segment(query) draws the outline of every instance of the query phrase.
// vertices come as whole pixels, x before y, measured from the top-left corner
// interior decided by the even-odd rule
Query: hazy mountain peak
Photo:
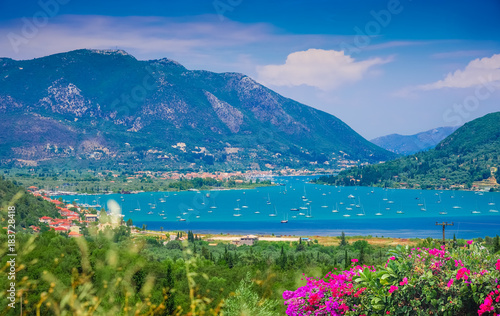
[[[119,55],[128,56],[132,56],[125,51],[120,49],[85,49],[93,53],[105,55]]]
[[[391,134],[373,139],[371,142],[381,147],[398,154],[405,155],[413,154],[421,151],[425,151],[435,147],[440,142],[455,131],[459,127],[439,127],[412,135]]]

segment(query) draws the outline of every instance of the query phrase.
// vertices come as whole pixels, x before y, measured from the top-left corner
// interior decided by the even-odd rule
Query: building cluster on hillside
[[[130,175],[125,179],[130,180],[145,178],[150,178],[164,180],[179,180],[183,179],[190,180],[196,178],[209,178],[221,181],[232,179],[238,179],[251,180],[258,179],[265,180],[270,179],[275,176],[290,175],[298,176],[328,173],[332,173],[339,170],[321,168],[305,169],[295,169],[286,167],[282,169],[270,170],[254,170],[225,172],[221,171],[213,172],[206,172],[202,171],[194,172],[187,172],[169,171],[165,172],[155,171],[137,171],[132,175]],[[97,174],[98,177],[103,177],[111,175],[115,178],[119,176],[119,175],[110,170],[106,170]],[[360,163],[352,161],[353,162],[342,161],[348,164],[349,167]]]
[[[68,236],[73,237],[78,237],[83,235],[80,232],[80,227],[83,223],[88,226],[91,223],[99,221],[99,214],[93,214],[87,209],[75,204],[66,204],[60,200],[54,199],[44,195],[42,191],[37,191],[35,187],[30,187],[29,190],[33,195],[51,203],[55,204],[61,217],[62,218],[52,218],[48,216],[39,217],[39,222],[47,224],[49,227],[57,232],[68,232]],[[30,227],[36,231],[39,231],[40,227],[34,226]]]

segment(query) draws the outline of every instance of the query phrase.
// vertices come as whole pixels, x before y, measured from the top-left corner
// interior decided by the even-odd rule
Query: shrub
[[[283,297],[288,308],[287,315],[445,315],[493,315],[500,311],[500,295],[498,283],[500,276],[500,259],[479,244],[467,241],[465,247],[447,249],[443,246],[439,248],[411,248],[399,246],[389,252],[390,256],[385,264],[375,267],[359,266],[356,259],[352,259],[351,269],[337,273],[330,272],[322,279],[307,278],[307,285],[294,291],[284,291]]]

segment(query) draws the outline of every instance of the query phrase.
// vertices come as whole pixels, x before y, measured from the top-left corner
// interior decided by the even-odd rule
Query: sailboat
[[[288,223],[288,216],[287,215],[283,217],[285,218],[282,220],[281,219],[281,223]]]
[[[360,216],[365,216],[365,212],[363,207],[361,208],[362,210],[362,212],[355,215]]]
[[[332,210],[333,213],[338,213],[338,205],[336,202],[336,206],[335,209]]]
[[[249,207],[246,205],[246,197],[245,195],[244,204],[242,207],[242,208],[246,208],[245,209]],[[245,192],[242,193],[245,194]]]
[[[476,209],[470,212],[473,214],[480,214],[481,213],[478,209],[478,207],[479,209],[478,204],[476,200]]]
[[[305,201],[307,201],[308,200],[306,194],[306,189],[304,185],[304,195],[302,196],[302,200]]]
[[[422,206],[420,210],[422,211],[426,211],[426,203],[424,198],[423,208]]]
[[[304,217],[308,218],[312,218],[311,208],[309,205],[309,213]]]
[[[269,205],[271,204],[269,193],[268,194],[268,198],[266,203]]]
[[[236,211],[240,211],[239,204],[238,202],[238,206],[235,208],[233,209]]]
[[[141,211],[140,205],[138,200],[137,202],[138,206],[136,209],[133,210],[137,211]]]
[[[268,215],[272,217],[277,216],[276,205],[274,208],[274,213],[271,213]]]
[[[212,209],[207,212],[213,212],[211,210],[216,209],[217,209],[216,202],[214,198],[214,205],[210,206],[210,209]]]

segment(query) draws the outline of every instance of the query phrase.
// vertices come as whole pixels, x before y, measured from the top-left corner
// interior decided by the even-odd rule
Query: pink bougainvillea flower
[[[456,280],[458,280],[462,279],[467,280],[468,278],[469,273],[470,275],[470,270],[469,270],[466,268],[462,268],[457,271]]]
[[[396,286],[392,285],[389,290],[388,292],[391,294],[392,293],[397,290],[398,290],[398,286]]]
[[[447,284],[447,286],[449,289],[452,285],[454,281],[453,279],[450,279]]]
[[[500,270],[500,259],[498,259],[496,263],[496,269],[499,270]]]
[[[400,285],[402,286],[407,284],[408,282],[408,281],[407,277],[404,277],[402,281],[401,283],[400,281]]]
[[[358,262],[358,259],[351,259],[351,262],[355,263]]]
[[[468,245],[471,245],[473,242],[473,240],[470,240],[466,241]]]

